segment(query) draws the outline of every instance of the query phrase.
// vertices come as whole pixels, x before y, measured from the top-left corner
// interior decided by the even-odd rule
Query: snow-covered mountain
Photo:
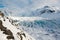
[[[35,16],[35,17],[19,17],[17,18],[17,17],[10,17],[11,19],[13,19],[14,22],[13,23],[14,26],[17,23],[19,25],[19,29],[21,29],[27,32],[27,33],[29,33],[31,36],[34,37],[36,40],[60,40],[60,17],[59,16],[60,16],[60,10],[57,8],[46,6],[44,8],[38,9],[39,10],[33,11],[35,13],[31,15]],[[22,22],[21,20],[23,20]],[[38,16],[36,17],[36,16]],[[34,20],[33,19],[34,19]],[[16,20],[16,21],[15,21]]]
[[[34,11],[33,10],[31,15],[33,16],[37,16],[45,18],[54,19],[59,18],[60,14],[60,8],[56,7],[51,6],[53,7],[48,6],[44,6],[44,7],[37,9]]]
[[[4,21],[1,19],[4,25],[2,26],[7,27],[7,29],[11,30],[12,33],[13,33],[13,35],[15,37],[16,40],[20,40],[16,37],[17,35],[15,33],[19,32],[20,31],[23,30],[23,33],[25,33],[27,35],[27,33],[30,34],[26,37],[27,40],[29,38],[29,40],[31,40],[30,37],[32,38],[32,40],[60,40],[60,9],[55,7],[45,6],[44,7],[37,9],[31,12],[31,14],[29,14],[29,17],[14,17],[14,16],[11,16],[8,14],[9,16],[8,16],[8,19],[5,17],[5,19],[6,21]],[[10,13],[8,11],[7,12],[4,12],[4,14],[8,15],[6,13]],[[23,35],[22,35],[23,39],[25,40]],[[28,15],[25,14],[25,16],[28,16]],[[30,16],[32,16],[31,18]],[[9,25],[6,25],[9,24]],[[8,26],[10,26],[8,27]],[[13,29],[13,28],[15,28]],[[1,33],[3,35],[2,33]],[[33,38],[35,38],[33,39]],[[12,26],[11,26],[12,25]],[[18,33],[19,34],[19,33]],[[5,38],[5,37],[4,37]],[[2,39],[2,38],[1,38]],[[3,40],[4,40],[4,39]]]
[[[27,35],[29,34],[24,31],[19,29],[18,30],[16,26],[12,25],[12,24],[9,18],[7,17],[0,11],[0,40],[36,40],[34,38],[29,35]]]

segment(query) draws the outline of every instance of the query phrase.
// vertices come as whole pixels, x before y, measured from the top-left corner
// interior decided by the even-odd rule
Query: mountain
[[[59,18],[60,14],[60,8],[56,7],[51,6],[53,7],[49,6],[44,6],[44,7],[37,9],[33,11],[32,11],[31,15],[34,16],[42,17],[45,18],[54,19]]]
[[[37,40],[60,40],[60,10],[55,7],[56,8],[52,7],[46,6],[40,9],[36,9],[36,11],[33,11],[33,13],[31,15],[36,17],[17,17],[19,18],[15,17],[11,17],[9,18],[13,19],[14,23],[13,21],[13,25],[16,25],[16,23],[20,26],[17,28],[24,30],[25,31]],[[34,16],[33,14],[34,12]]]
[[[14,37],[15,37],[16,40],[18,39],[19,40],[18,38],[16,37],[17,35],[15,33],[16,33],[23,30],[23,33],[25,33],[27,35],[26,39],[28,39],[29,40],[30,39],[31,40],[30,37],[32,38],[32,40],[60,40],[60,11],[59,8],[56,7],[44,6],[44,7],[32,11],[31,14],[29,14],[30,16],[29,16],[25,14],[25,17],[16,17],[16,16],[11,16],[11,15],[9,15],[9,12],[8,12],[9,10],[7,11],[6,12],[5,11],[3,12],[5,14],[5,17],[4,17],[5,20],[4,21],[1,19],[4,25],[3,26],[4,26],[3,28],[6,29],[6,28],[4,28],[4,27],[7,27],[7,29],[11,30],[13,34],[15,35]],[[22,35],[23,39],[25,40],[23,35]],[[7,24],[9,24],[9,28]],[[7,16],[7,14],[10,16]],[[27,18],[26,16],[28,16]],[[6,17],[8,17],[8,19]],[[6,13],[8,13],[6,14]],[[27,34],[27,33],[29,33]],[[28,34],[30,34],[28,35]],[[5,36],[4,37],[5,38]],[[22,15],[22,14],[21,14]],[[32,17],[31,16],[32,16]],[[2,18],[2,17],[1,17]],[[6,20],[6,21],[5,21]],[[12,26],[11,25],[12,25]],[[11,26],[11,27],[10,27]],[[14,28],[14,29],[13,28]],[[4,30],[3,30],[4,31]],[[2,34],[2,33],[1,33]],[[18,34],[19,34],[19,33]],[[2,39],[2,38],[1,38]],[[28,38],[29,38],[29,39]],[[3,39],[4,40],[4,39]]]
[[[24,31],[19,29],[11,23],[10,19],[4,15],[5,14],[0,11],[0,40],[36,40],[34,38],[29,35],[27,35],[29,34]]]

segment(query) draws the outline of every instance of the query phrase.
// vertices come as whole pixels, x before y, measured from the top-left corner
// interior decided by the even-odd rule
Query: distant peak
[[[44,6],[44,8],[51,8],[48,6]]]

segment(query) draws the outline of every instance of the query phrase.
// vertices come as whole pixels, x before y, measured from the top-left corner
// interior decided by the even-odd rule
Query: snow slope
[[[9,36],[8,33],[11,32],[13,36],[13,39],[10,39],[10,40],[36,40],[32,37],[30,35],[28,35],[29,34],[22,30],[20,30],[16,28],[17,27],[12,25],[9,21],[9,19],[6,18],[6,17],[1,17],[2,15],[0,15],[0,25],[1,25],[1,22],[2,22],[2,26],[0,26],[0,40],[9,40],[7,38]],[[8,30],[11,30],[8,32]],[[7,32],[7,33],[4,33],[4,32]],[[1,27],[3,27],[2,29]],[[10,36],[12,36],[10,35]],[[5,29],[4,28],[5,28]]]

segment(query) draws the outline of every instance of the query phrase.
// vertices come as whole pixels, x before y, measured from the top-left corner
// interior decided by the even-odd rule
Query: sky
[[[29,11],[30,12],[34,10],[42,7],[46,5],[53,6],[55,6],[60,7],[60,3],[59,5],[60,1],[60,0],[0,0],[0,8],[4,8],[8,10],[13,11],[11,12],[15,14],[14,15],[20,14],[24,13],[22,14],[27,13],[27,15]],[[12,15],[13,15],[13,14],[12,13]]]

